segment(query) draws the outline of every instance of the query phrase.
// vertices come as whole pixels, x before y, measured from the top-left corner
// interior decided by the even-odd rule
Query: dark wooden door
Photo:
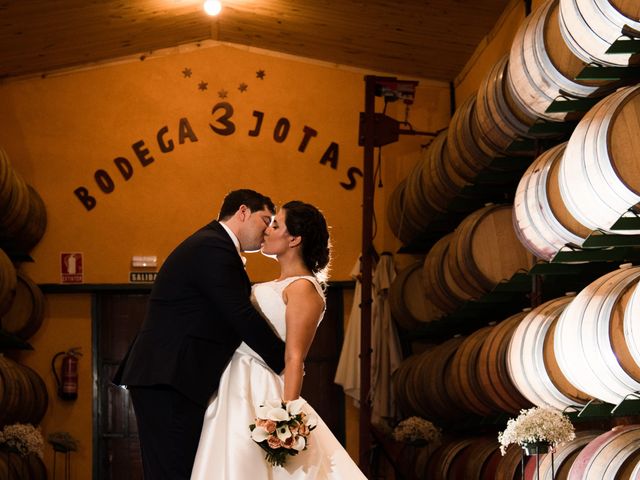
[[[144,317],[148,295],[127,293],[100,293],[95,296],[94,343],[94,368],[97,388],[95,394],[94,444],[96,445],[94,461],[94,479],[101,480],[143,479],[135,417],[127,390],[113,385],[111,379],[135,335]],[[341,389],[333,383],[342,343],[343,308],[341,287],[330,287],[327,291],[327,312],[316,334],[305,365],[305,378],[302,395],[316,410],[341,442],[344,442],[343,398]]]
[[[111,380],[119,364],[136,334],[145,314],[148,294],[97,294],[96,299],[95,337],[93,342],[97,347],[94,351],[95,358],[94,365],[98,389],[95,405],[94,442],[97,446],[94,461],[94,479],[102,480],[143,479],[142,468],[135,417],[127,389],[112,385]]]

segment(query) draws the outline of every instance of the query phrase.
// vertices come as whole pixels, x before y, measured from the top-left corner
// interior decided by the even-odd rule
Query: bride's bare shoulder
[[[318,283],[311,277],[305,277],[307,276],[294,279],[283,291],[283,298],[287,304],[291,301],[300,301],[309,302],[324,307],[325,300]]]

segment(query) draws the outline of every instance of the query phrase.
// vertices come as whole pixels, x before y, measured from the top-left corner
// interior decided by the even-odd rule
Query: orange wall
[[[92,405],[93,385],[92,381],[91,320],[91,296],[81,294],[58,294],[46,296],[46,312],[42,326],[29,341],[34,347],[33,351],[12,352],[9,357],[29,366],[39,373],[45,382],[49,396],[48,410],[41,424],[42,433],[45,439],[44,460],[49,470],[49,478],[53,478],[53,450],[46,441],[46,437],[49,433],[65,431],[80,441],[78,451],[71,454],[71,479],[89,479],[92,466]],[[51,360],[56,353],[77,346],[81,347],[82,356],[78,364],[78,398],[74,401],[60,401],[56,396],[56,386],[54,378],[50,371]],[[63,472],[62,466],[63,460],[62,455],[58,453],[56,478],[62,478]],[[59,369],[61,358],[56,363]]]
[[[17,170],[38,190],[47,205],[49,225],[45,236],[33,253],[35,264],[27,270],[38,283],[59,282],[58,254],[62,251],[76,251],[84,253],[85,283],[127,283],[131,255],[157,255],[160,263],[181,239],[214,217],[225,193],[234,188],[251,187],[271,195],[277,203],[299,197],[322,206],[332,226],[335,248],[334,279],[345,278],[345,263],[350,263],[359,249],[354,241],[359,227],[359,188],[348,192],[338,183],[348,181],[347,169],[358,164],[357,113],[362,103],[362,75],[261,55],[225,46],[219,46],[132,63],[116,64],[68,75],[13,83],[0,89],[0,99],[5,106],[0,140]],[[224,101],[234,110],[229,120],[235,125],[235,133],[226,136],[214,133],[209,125],[222,126],[218,120],[226,109],[212,115],[212,107]],[[249,268],[256,281],[272,277],[276,267],[270,261],[252,258]],[[108,195],[99,190],[93,175],[102,169],[113,179],[114,191]],[[274,126],[281,117],[290,121],[290,135],[280,144],[273,139]],[[89,212],[73,193],[82,186],[98,201]],[[125,157],[133,169],[130,180],[125,181],[113,163],[116,157]],[[304,153],[298,152],[305,126],[318,131]],[[254,111],[264,112],[263,129],[257,137],[248,135],[255,125]],[[163,154],[156,136],[165,127],[164,142],[174,141],[174,150]],[[319,162],[332,143],[338,144],[338,153],[324,165]],[[138,151],[148,150],[139,161],[132,145],[141,142]],[[189,129],[180,145],[178,128]],[[190,67],[193,76],[186,79],[181,71]],[[258,70],[266,71],[263,81],[255,77]],[[207,82],[207,91],[197,89],[200,81]],[[226,99],[218,98],[219,90],[228,91]],[[243,94],[238,88],[244,82],[248,88]]]

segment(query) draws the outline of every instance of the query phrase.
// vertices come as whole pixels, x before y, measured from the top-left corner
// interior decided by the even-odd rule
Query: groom
[[[204,415],[209,399],[216,390],[222,373],[236,348],[244,341],[259,354],[276,373],[284,369],[284,344],[249,302],[250,285],[240,252],[259,250],[275,209],[270,199],[252,190],[243,189],[230,192],[223,201],[218,220],[206,225],[181,243],[168,257],[160,269],[150,295],[146,316],[138,334],[114,377],[114,383],[128,386],[137,419],[145,480],[172,480],[189,479],[199,440]],[[248,429],[248,425],[238,425],[238,429]]]

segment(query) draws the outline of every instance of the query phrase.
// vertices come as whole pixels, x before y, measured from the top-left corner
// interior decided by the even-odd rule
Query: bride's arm
[[[285,289],[284,298],[286,305],[286,322],[287,332],[286,336],[285,357],[284,388],[283,401],[296,400],[300,395],[304,370],[304,361],[311,345],[320,316],[324,308],[324,303],[313,284],[306,280],[300,279],[293,282]]]

